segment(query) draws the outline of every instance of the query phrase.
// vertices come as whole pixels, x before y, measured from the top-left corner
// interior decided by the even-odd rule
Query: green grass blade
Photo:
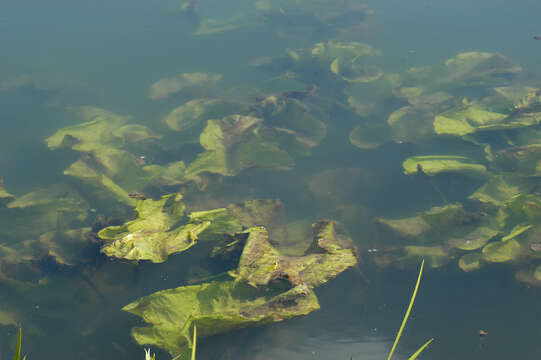
[[[196,351],[197,333],[197,329],[195,324],[194,323],[193,340],[192,345],[192,349],[191,360],[195,360]]]
[[[404,329],[410,314],[411,310],[413,306],[416,295],[419,287],[423,269],[424,265],[424,259],[423,259],[416,284],[406,313],[395,340],[390,352],[387,360],[390,360],[393,354]]]
[[[14,360],[20,360],[20,356],[22,339],[22,329],[23,328],[19,327],[18,339],[16,349],[14,356]]]
[[[408,359],[410,360],[415,360],[419,355],[434,339],[432,338],[429,340],[420,348]]]

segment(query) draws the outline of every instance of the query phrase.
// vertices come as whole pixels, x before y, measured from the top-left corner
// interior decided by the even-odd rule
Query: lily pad
[[[499,215],[500,226],[510,234],[519,234],[529,229],[533,225],[538,225],[541,221],[541,198],[534,194],[523,195],[525,194],[519,194],[509,199],[505,204],[504,207],[500,208]]]
[[[171,228],[184,217],[185,207],[181,195],[167,195],[156,201],[149,199],[139,201],[136,208],[137,218],[120,226],[111,226],[101,230],[98,234],[101,239],[112,240],[102,247],[101,251],[108,256],[132,260],[150,260],[156,263],[164,262],[170,254],[181,252],[186,250],[195,244],[198,235],[210,225],[210,221],[204,221],[196,224],[190,223],[175,228]]]
[[[285,291],[280,288],[258,289],[242,282],[226,281],[224,282],[214,282],[160,291],[139,299],[123,307],[123,310],[139,316],[145,320],[151,326],[134,328],[131,334],[139,344],[153,345],[165,349],[173,356],[180,354],[188,354],[191,347],[191,329],[193,324],[197,325],[198,339],[213,335],[227,332],[249,326],[258,325],[285,320],[295,316],[305,315],[319,308],[319,303],[314,293],[306,289],[293,288]]]
[[[238,15],[223,19],[218,19],[206,18],[202,20],[200,24],[198,29],[192,35],[204,36],[202,35],[214,35],[226,32],[237,30],[246,27],[259,25],[259,23],[251,16]]]
[[[186,166],[184,161],[177,161],[168,164],[165,168],[162,168],[163,171],[152,179],[152,184],[160,186],[170,186],[179,185],[185,183],[185,176]]]
[[[518,271],[515,275],[516,279],[525,283],[529,285],[536,286],[541,286],[541,265],[538,266],[534,268],[522,269]]]
[[[499,95],[509,101],[510,105],[514,110],[523,111],[528,109],[536,102],[541,102],[541,94],[539,94],[539,89],[526,86],[522,85],[516,85],[514,86],[507,86],[497,87],[493,90]]]
[[[37,211],[46,213],[54,218],[64,217],[64,221],[55,221],[55,223],[68,223],[69,219],[83,221],[86,217],[88,209],[88,204],[86,200],[82,198],[78,192],[67,184],[55,184],[47,187],[37,189],[18,198],[7,205],[7,209],[27,209],[30,211]],[[37,219],[41,216],[36,216],[36,223],[33,222],[33,226],[37,224]]]
[[[112,195],[118,201],[126,205],[132,206],[136,203],[135,199],[129,197],[128,192],[122,188],[107,176],[99,173],[91,167],[83,160],[78,160],[65,170],[63,174],[77,178],[85,183],[94,187],[100,194],[105,190],[106,195],[102,194],[102,197],[109,197]]]
[[[327,42],[321,42],[314,45],[311,51],[312,56],[325,59],[334,59],[338,58],[343,59],[352,59],[360,57],[365,57],[378,56],[382,54],[381,52],[370,45],[354,41],[344,42],[334,40],[330,40]]]
[[[461,204],[451,204],[441,207],[434,207],[426,211],[419,213],[414,217],[395,219],[378,218],[376,221],[378,236],[379,238],[404,244],[405,242],[415,240],[417,244],[421,243],[434,245],[435,242],[442,246],[459,239],[468,239],[468,236],[479,234],[487,237],[493,232],[486,230],[478,230],[479,227],[487,227],[486,221],[481,213],[465,211]]]
[[[429,136],[435,135],[432,123],[433,119],[433,114],[431,110],[423,107],[406,106],[398,109],[389,115],[387,122],[390,128],[390,132],[393,140],[398,142],[403,141],[417,143]]]
[[[284,226],[285,222],[285,212],[283,204],[278,200],[251,200],[245,202],[242,204],[232,204],[227,207],[228,211],[236,218],[237,218],[241,225],[247,227],[260,226],[264,226],[267,230],[271,239],[273,240],[274,245],[279,244],[283,241],[286,235]]]
[[[384,74],[380,69],[373,65],[369,65],[361,61],[359,57],[357,57],[350,60],[343,60],[339,58],[334,59],[331,64],[330,67],[331,72],[347,82],[360,83],[370,83],[379,79]]]
[[[93,251],[94,247],[87,237],[86,234],[90,232],[92,228],[82,228],[78,229],[58,230],[45,233],[40,236],[40,243],[47,252],[47,254],[59,264],[67,266],[71,266],[92,261],[95,259],[96,253]]]
[[[460,238],[451,238],[449,241],[449,245],[455,248],[462,250],[474,250],[478,249],[482,247],[492,239],[499,234],[498,230],[488,227],[480,226],[473,231],[464,236]]]
[[[123,142],[127,144],[135,143],[143,140],[150,139],[161,139],[162,136],[152,133],[149,128],[143,125],[135,124],[128,124],[114,130],[112,134],[117,137],[123,139]]]
[[[393,141],[389,127],[383,124],[379,123],[363,123],[359,125],[352,130],[349,135],[349,140],[351,144],[361,149],[371,149],[376,148],[384,144],[389,143]]]
[[[233,176],[244,169],[256,166],[264,168],[271,168],[279,170],[290,170],[294,164],[293,160],[286,151],[282,150],[274,143],[267,140],[257,131],[262,119],[252,116],[232,115],[219,120],[209,120],[205,129],[200,136],[200,144],[207,150],[202,153],[185,169],[185,182],[190,180],[199,181],[201,174],[206,173],[218,174],[224,176]]]
[[[490,262],[507,262],[515,259],[519,256],[521,251],[521,246],[516,240],[512,239],[504,242],[499,241],[490,243],[483,248],[482,252],[483,256],[483,260]]]
[[[404,173],[407,174],[415,174],[421,171],[424,174],[431,176],[444,172],[457,172],[475,175],[484,175],[486,172],[486,166],[473,162],[465,156],[445,155],[428,155],[426,156],[417,156],[406,159],[403,163]]]
[[[333,222],[324,221],[314,224],[314,239],[313,246],[304,256],[298,257],[283,256],[270,244],[267,231],[262,227],[254,227],[234,235],[235,240],[231,246],[242,248],[237,270],[229,272],[236,281],[212,282],[194,286],[184,286],[174,289],[160,291],[137,300],[122,309],[143,318],[151,326],[132,329],[132,334],[138,343],[155,345],[165,349],[173,356],[187,352],[187,348],[191,347],[190,330],[193,323],[197,325],[199,337],[204,337],[244,327],[280,321],[296,316],[307,314],[319,308],[318,300],[311,288],[324,283],[344,270],[356,264],[357,259],[353,250],[341,247]]]
[[[211,98],[203,98],[191,100],[172,110],[164,119],[164,121],[171,130],[178,131],[182,131],[205,124],[207,120],[212,119],[221,118],[230,114],[239,113],[241,106],[237,104],[229,103],[219,99]]]
[[[200,223],[209,222],[210,224],[208,228],[200,236],[200,240],[206,240],[206,235],[214,236],[216,234],[220,234],[235,233],[241,231],[243,227],[242,222],[226,208],[220,208],[206,211],[198,211],[190,213],[190,222],[195,223]]]
[[[504,171],[511,171],[516,172],[524,176],[541,176],[541,162],[540,158],[541,154],[541,144],[532,144],[530,145],[515,147],[509,147],[496,152],[493,162],[496,166]]]
[[[403,248],[406,252],[408,258],[424,258],[432,268],[438,268],[444,266],[454,257],[448,253],[440,246],[426,246],[408,245]]]
[[[481,262],[483,255],[480,253],[469,253],[464,255],[459,259],[458,264],[458,265],[463,271],[468,272],[478,270],[481,266]]]
[[[285,96],[273,96],[266,97],[262,102],[261,110],[265,125],[272,128],[277,131],[294,136],[296,141],[309,149],[319,144],[326,137],[326,126],[324,122],[313,115],[309,108],[299,100]]]
[[[442,76],[439,82],[456,86],[467,86],[482,85],[486,86],[504,84],[520,73],[522,69],[518,66],[512,63],[509,59],[502,55],[485,52],[466,52],[458,54],[455,58],[448,59],[445,63]]]
[[[477,200],[483,203],[489,203],[498,206],[502,206],[504,203],[520,193],[528,193],[536,186],[536,182],[533,179],[513,173],[501,173],[499,174],[490,176],[486,183],[469,196],[469,199]]]
[[[4,205],[15,199],[16,198],[5,190],[2,177],[0,177],[0,205]]]
[[[517,119],[510,119],[508,114],[495,112],[485,108],[482,104],[474,102],[463,101],[463,103],[456,107],[435,116],[433,125],[436,134],[446,134],[462,136],[483,130],[495,130],[533,125],[536,122],[524,121],[520,121]]]
[[[46,139],[49,149],[54,149],[62,147],[67,147],[79,151],[90,151],[107,147],[120,147],[124,144],[125,138],[122,132],[115,134],[116,131],[129,121],[130,117],[126,116],[121,116],[107,110],[95,107],[87,106],[78,109],[80,116],[87,121],[81,124],[61,129],[51,136]]]
[[[162,79],[154,83],[149,90],[149,97],[153,100],[159,100],[166,99],[173,94],[179,93],[179,92],[199,87],[200,88],[216,87],[222,77],[222,74],[210,73],[205,73],[200,72],[196,73],[184,73],[177,76]]]

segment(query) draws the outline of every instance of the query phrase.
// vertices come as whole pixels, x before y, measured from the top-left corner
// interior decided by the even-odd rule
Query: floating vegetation
[[[227,35],[257,34],[258,47],[243,43],[237,48],[226,48],[232,59],[214,53],[175,68],[178,59],[168,59],[169,67],[152,72],[140,90],[142,107],[131,111],[108,101],[49,99],[45,108],[58,114],[58,123],[49,121],[40,134],[41,147],[50,150],[42,168],[15,154],[17,169],[30,168],[38,180],[30,188],[3,170],[0,179],[0,285],[8,290],[1,303],[0,326],[13,326],[25,320],[30,331],[40,334],[39,322],[52,323],[63,317],[67,309],[90,316],[75,320],[76,334],[86,337],[99,331],[103,319],[91,316],[109,316],[109,296],[123,294],[123,310],[140,317],[145,324],[131,330],[138,344],[158,346],[172,355],[195,358],[196,339],[309,314],[321,307],[314,290],[358,263],[358,258],[381,267],[411,268],[424,259],[410,305],[389,356],[390,360],[412,308],[426,260],[427,268],[457,267],[466,273],[510,263],[518,281],[541,287],[541,92],[538,78],[524,78],[521,67],[502,54],[477,51],[459,53],[443,62],[401,70],[390,68],[381,50],[369,43],[370,32],[362,32],[372,11],[355,1],[307,0],[265,0],[243,3],[242,10],[215,0],[201,1],[189,0],[181,4],[174,21],[189,23],[182,36],[196,44],[229,44]],[[43,95],[25,76],[0,84],[1,98],[27,88]],[[153,274],[169,268],[161,276],[174,284],[149,280]],[[228,74],[233,59],[243,74]],[[46,315],[37,315],[37,304],[50,307]],[[281,42],[287,36],[287,46],[276,49],[274,41]],[[75,301],[67,293],[74,290],[80,298]],[[184,56],[194,49],[181,47]],[[62,300],[46,298],[52,292]],[[416,358],[430,341],[411,357]],[[147,360],[155,356],[145,349]]]
[[[151,199],[139,200],[136,210],[138,218],[119,226],[113,226],[102,229],[97,235],[103,239],[110,241],[102,247],[101,251],[108,256],[130,260],[150,260],[156,263],[166,261],[168,255],[184,251],[195,244],[198,234],[204,231],[209,226],[211,222],[189,223],[172,229],[173,225],[177,224],[184,216],[185,207],[181,195],[170,194],[157,201]]]
[[[15,199],[16,198],[5,190],[2,177],[0,177],[0,205],[4,205]]]
[[[185,73],[177,76],[159,80],[152,85],[149,91],[149,97],[153,100],[161,100],[166,99],[172,95],[185,91],[195,91],[197,88],[201,90],[216,87],[222,78],[222,74],[210,73]]]
[[[252,227],[240,232],[232,234],[230,242],[221,246],[213,251],[213,257],[227,257],[234,268],[228,272],[229,280],[217,281],[159,291],[139,299],[127,305],[122,309],[143,318],[151,326],[134,328],[132,334],[139,344],[151,344],[168,350],[172,356],[188,353],[189,348],[194,347],[188,331],[197,322],[199,335],[204,337],[245,327],[280,321],[296,316],[305,315],[319,308],[318,300],[312,289],[322,284],[357,263],[355,250],[343,246],[344,240],[335,223],[328,221],[321,221],[313,225],[313,242],[303,256],[292,257],[282,255],[271,243],[268,231],[263,227]]]

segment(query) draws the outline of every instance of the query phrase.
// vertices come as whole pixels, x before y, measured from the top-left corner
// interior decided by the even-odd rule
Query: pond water
[[[114,242],[98,238],[97,232],[108,225],[118,225],[134,218],[134,205],[169,194],[183,193],[187,214],[262,199],[279,201],[283,216],[270,225],[256,216],[248,226],[263,225],[287,230],[283,253],[299,255],[313,223],[321,219],[335,219],[359,262],[313,290],[319,301],[319,310],[287,320],[218,334],[198,340],[198,359],[386,359],[409,301],[422,258],[426,261],[420,291],[394,358],[406,359],[430,338],[436,339],[420,357],[424,359],[538,359],[541,355],[541,257],[538,251],[541,240],[541,41],[533,38],[541,33],[541,1],[464,1],[251,0],[77,1],[0,1],[0,178],[0,340],[0,360],[12,358],[18,323],[23,327],[23,352],[31,359],[143,359],[145,346],[131,337],[131,328],[145,325],[143,319],[121,310],[123,306],[159,290],[200,283],[226,269],[210,262],[208,255],[215,243],[201,241],[185,251],[171,252],[166,262],[134,261],[105,256],[99,249]],[[149,345],[159,360],[171,358],[167,348]],[[103,124],[82,133],[78,124],[96,122]],[[165,231],[191,219],[183,215]],[[198,108],[179,108],[189,102],[200,101]],[[235,113],[242,117],[217,121]]]

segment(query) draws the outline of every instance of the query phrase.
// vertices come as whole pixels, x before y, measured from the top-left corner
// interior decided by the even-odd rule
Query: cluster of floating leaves
[[[361,28],[369,11],[362,6],[338,10],[333,1],[260,1],[248,12],[224,20],[203,17],[196,1],[187,1],[179,11],[195,24],[194,35],[201,36],[269,23],[282,28],[300,18],[311,32],[327,35],[304,48],[287,50],[273,58],[258,59],[250,64],[269,78],[258,84],[261,94],[249,97],[237,96],[234,89],[223,89],[221,74],[206,72],[174,74],[151,84],[148,95],[154,104],[169,107],[158,124],[138,124],[133,118],[94,106],[70,107],[78,124],[60,129],[44,140],[49,149],[77,154],[78,158],[64,169],[65,182],[38,189],[15,199],[0,182],[0,207],[3,235],[0,247],[0,280],[19,292],[37,294],[41,286],[58,286],[46,280],[38,265],[44,258],[68,269],[94,262],[98,251],[113,259],[160,263],[201,243],[213,245],[209,258],[227,267],[223,274],[211,274],[211,280],[152,293],[122,308],[142,318],[149,326],[134,328],[132,334],[140,344],[152,344],[175,354],[189,350],[191,327],[196,321],[199,336],[208,336],[247,326],[258,325],[306,314],[320,308],[314,289],[358,262],[351,240],[339,224],[330,220],[286,220],[280,200],[252,200],[247,192],[245,202],[208,201],[221,191],[225,178],[238,177],[250,170],[291,171],[320,145],[339,120],[332,117],[337,109],[359,119],[359,124],[348,133],[351,148],[372,149],[391,143],[413,143],[426,151],[403,160],[403,173],[430,180],[454,172],[483,184],[460,203],[448,203],[442,192],[440,205],[400,219],[376,218],[374,225],[378,239],[384,239],[370,257],[379,266],[405,266],[423,256],[433,268],[455,263],[466,272],[493,263],[513,262],[518,266],[517,279],[541,286],[541,196],[539,192],[541,137],[541,90],[518,81],[521,69],[501,54],[464,52],[440,65],[412,68],[404,74],[386,73],[376,65],[381,52],[370,45],[341,38],[345,31]],[[309,178],[303,191],[343,218],[355,221],[371,212],[359,207],[351,195],[371,180],[359,168],[329,168]],[[15,324],[25,317],[10,303],[0,317],[1,324]],[[452,139],[456,144],[454,153],[437,151],[438,139]],[[20,279],[29,273],[36,278],[32,284]],[[123,285],[113,285],[108,291],[121,291]],[[110,218],[126,219],[112,224]]]
[[[439,68],[431,67],[412,69],[391,92],[394,97],[408,103],[389,113],[386,124],[372,124],[369,119],[350,133],[350,143],[361,148],[377,147],[390,142],[408,142],[424,146],[426,152],[403,160],[404,174],[426,178],[435,187],[436,182],[429,179],[454,173],[481,183],[480,187],[459,203],[449,204],[444,194],[440,192],[444,204],[409,217],[397,219],[378,218],[375,225],[378,236],[398,245],[384,247],[373,259],[382,266],[405,264],[421,256],[428,260],[432,267],[443,266],[454,260],[463,271],[474,271],[489,263],[513,262],[518,265],[517,278],[528,283],[541,285],[541,266],[539,262],[540,205],[541,195],[538,191],[540,149],[539,124],[541,120],[541,90],[521,83],[518,77],[521,69],[500,54],[469,52],[448,60]],[[456,144],[454,152],[427,150],[437,148],[438,139],[449,139]],[[361,101],[353,98],[350,103],[359,105]],[[474,94],[466,97],[460,94]]]

